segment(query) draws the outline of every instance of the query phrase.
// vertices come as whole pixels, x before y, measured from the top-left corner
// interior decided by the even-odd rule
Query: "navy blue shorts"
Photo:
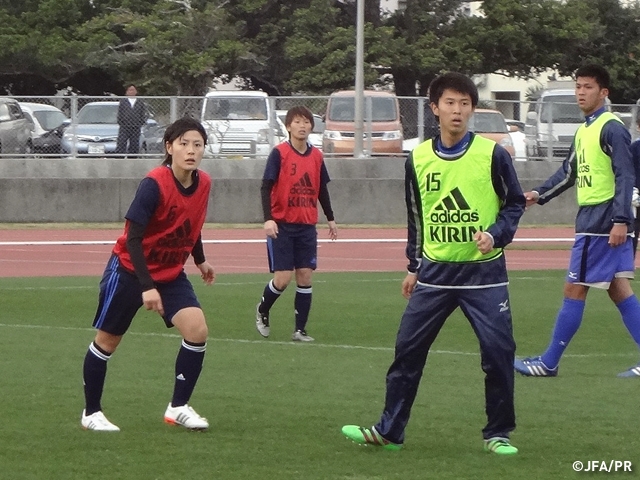
[[[128,329],[135,315],[142,305],[142,288],[135,274],[129,272],[120,266],[119,258],[113,254],[107,264],[100,285],[99,302],[93,325],[97,329],[119,336],[124,334]],[[165,283],[156,283],[156,287],[160,294],[165,314],[163,318],[167,328],[173,327],[172,318],[179,311],[188,307],[194,307],[201,308],[192,286],[183,270],[175,280]]]
[[[608,244],[609,235],[578,235],[572,248],[571,257],[566,279],[567,282],[605,289],[609,288],[611,281],[615,278],[627,278],[632,279],[634,275],[633,239],[628,236],[625,243],[614,248]]]
[[[315,271],[317,264],[317,231],[315,225],[278,223],[278,235],[275,239],[267,237],[267,248],[270,272],[281,271],[289,271],[300,268],[310,268]]]

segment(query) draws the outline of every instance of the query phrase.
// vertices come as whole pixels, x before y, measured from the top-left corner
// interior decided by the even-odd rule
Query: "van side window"
[[[11,120],[11,118],[7,104],[0,104],[0,122],[3,122]]]

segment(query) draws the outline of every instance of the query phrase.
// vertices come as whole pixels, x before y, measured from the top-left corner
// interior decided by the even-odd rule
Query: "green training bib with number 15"
[[[473,237],[476,232],[485,230],[495,222],[499,211],[500,201],[493,187],[491,174],[492,156],[495,142],[479,136],[474,136],[468,149],[460,158],[453,160],[444,160],[434,153],[432,140],[425,142],[413,150],[413,166],[418,183],[420,199],[423,215],[423,234],[422,253],[428,260],[447,262],[473,262],[490,260],[502,255],[502,249],[493,249],[488,253],[483,255],[478,249]]]

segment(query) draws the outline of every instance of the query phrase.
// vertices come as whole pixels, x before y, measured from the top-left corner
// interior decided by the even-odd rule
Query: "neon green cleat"
[[[484,442],[484,448],[485,452],[492,453],[499,455],[514,455],[518,453],[518,449],[511,444],[508,438],[500,437],[493,437],[495,438],[486,439]]]
[[[393,443],[383,438],[375,429],[375,427],[367,428],[354,425],[346,425],[342,427],[342,432],[347,438],[360,445],[372,445],[382,447],[383,449],[396,451],[401,449],[402,445]]]

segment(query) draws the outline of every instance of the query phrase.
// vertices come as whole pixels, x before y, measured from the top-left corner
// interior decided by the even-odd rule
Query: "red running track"
[[[119,229],[101,229],[30,228],[26,229],[0,229],[0,277],[57,276],[97,276],[101,275],[116,238],[123,231]],[[407,263],[404,254],[406,231],[402,229],[380,228],[339,228],[339,241],[329,243],[327,225],[319,225],[318,271],[333,272],[404,271]],[[206,255],[218,274],[233,273],[268,273],[264,235],[261,228],[247,229],[222,229],[210,228],[203,231]],[[507,266],[511,270],[564,269],[568,266],[569,250],[534,250],[506,249]],[[516,245],[570,245],[570,242],[556,241],[541,243],[538,239],[571,239],[574,231],[570,228],[520,228],[516,237]],[[190,260],[186,267],[187,273],[199,273]],[[75,245],[62,243],[79,241],[105,243]],[[31,242],[57,242],[61,244],[27,244]],[[362,242],[367,239],[383,239],[387,241]],[[207,243],[226,240],[230,243]]]

